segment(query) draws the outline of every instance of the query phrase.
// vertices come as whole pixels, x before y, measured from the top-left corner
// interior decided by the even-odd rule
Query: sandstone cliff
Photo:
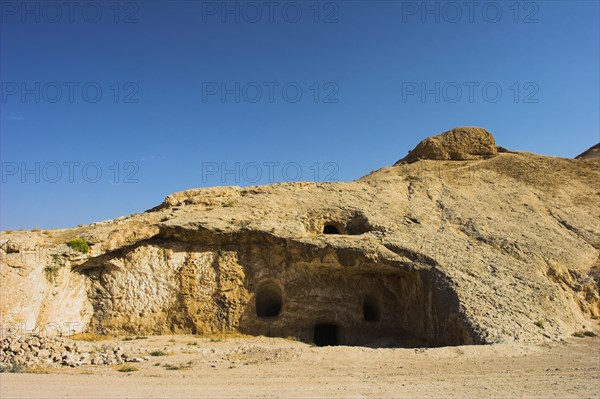
[[[598,204],[600,197],[600,158],[581,161],[517,152],[498,152],[492,134],[480,128],[458,128],[418,145],[404,160],[350,183],[284,183],[268,186],[195,189],[169,195],[161,205],[146,212],[73,229],[2,233],[0,273],[2,284],[0,315],[5,326],[43,329],[49,323],[105,333],[197,333],[232,330],[253,334],[288,336],[319,343],[363,344],[385,337],[396,337],[398,345],[447,345],[517,341],[558,340],[580,329],[596,329],[599,315],[600,231]],[[63,244],[78,236],[91,243],[91,251],[84,255],[71,250]]]

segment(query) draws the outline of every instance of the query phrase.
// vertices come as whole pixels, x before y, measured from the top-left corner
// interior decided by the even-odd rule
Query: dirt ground
[[[207,339],[190,336],[155,336],[118,342],[128,352],[148,356],[147,362],[125,364],[137,367],[138,371],[126,372],[117,371],[123,366],[87,366],[57,369],[47,373],[0,373],[1,397],[36,398],[66,397],[71,398],[151,398],[234,397],[245,398],[284,397],[288,398],[327,397],[592,397],[600,398],[600,338],[572,338],[566,341],[539,346],[515,345],[468,346],[419,349],[351,347],[317,347],[284,339],[248,338]],[[150,356],[156,350],[166,353],[161,356]],[[101,341],[92,345],[111,344],[115,341]]]

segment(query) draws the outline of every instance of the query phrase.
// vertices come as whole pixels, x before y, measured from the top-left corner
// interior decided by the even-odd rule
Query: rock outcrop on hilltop
[[[420,160],[470,160],[490,158],[498,154],[498,150],[494,138],[490,132],[480,127],[459,127],[435,136],[426,138],[422,141],[404,158],[398,161],[396,165],[403,163],[411,163]]]
[[[0,272],[2,282],[0,314],[4,326],[13,329],[68,325],[69,330],[119,334],[204,333],[225,330],[260,335],[290,336],[319,344],[364,344],[393,336],[397,345],[449,345],[519,341],[558,340],[583,328],[596,330],[600,310],[599,281],[600,228],[597,203],[600,192],[600,159],[581,161],[517,152],[497,152],[493,136],[482,128],[458,128],[422,142],[403,162],[379,170],[351,183],[288,183],[251,187],[218,187],[174,193],[151,211],[71,229],[44,231],[19,231],[2,234]],[[64,244],[77,236],[91,244],[90,253],[76,253]]]
[[[600,158],[600,143],[598,143],[576,157],[576,159],[585,160],[593,159],[597,159]]]

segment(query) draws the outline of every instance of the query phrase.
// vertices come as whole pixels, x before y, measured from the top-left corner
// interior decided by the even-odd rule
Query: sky
[[[0,198],[0,229],[64,228],[141,212],[160,204],[167,194],[191,188],[225,185],[245,186],[286,181],[351,181],[400,159],[421,140],[458,126],[482,126],[493,133],[499,146],[558,157],[573,157],[600,141],[599,1],[479,1],[475,2],[346,0],[342,1],[159,1],[1,1],[0,34],[0,151],[2,171]]]

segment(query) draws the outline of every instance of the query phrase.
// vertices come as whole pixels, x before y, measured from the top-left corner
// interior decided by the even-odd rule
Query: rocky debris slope
[[[476,127],[459,127],[443,133],[439,135],[427,138],[422,141],[404,158],[398,161],[396,164],[405,163],[410,163],[425,159],[432,160],[469,160],[490,158],[498,154],[498,150],[494,138],[490,132],[482,128]]]
[[[75,341],[65,338],[48,336],[41,334],[31,334],[29,335],[8,335],[3,338],[0,356],[0,370],[9,370],[21,367],[25,368],[46,367],[76,367],[84,365],[118,365],[127,362],[139,362],[147,360],[147,357],[135,357],[123,351],[122,347],[115,345],[109,346],[86,343],[79,344]]]
[[[256,187],[219,187],[189,190],[168,196],[163,203],[150,211],[73,229],[3,233],[0,244],[1,314],[3,323],[14,323],[30,329],[52,322],[103,333],[154,334],[238,331],[255,335],[291,336],[301,340],[363,345],[393,335],[407,346],[557,340],[583,329],[597,330],[600,314],[599,275],[600,227],[597,203],[600,196],[600,159],[581,161],[517,152],[498,152],[493,136],[482,128],[458,128],[435,137],[397,165],[382,168],[352,183],[286,183]],[[64,243],[76,237],[84,238],[91,246],[89,254],[70,253]]]

